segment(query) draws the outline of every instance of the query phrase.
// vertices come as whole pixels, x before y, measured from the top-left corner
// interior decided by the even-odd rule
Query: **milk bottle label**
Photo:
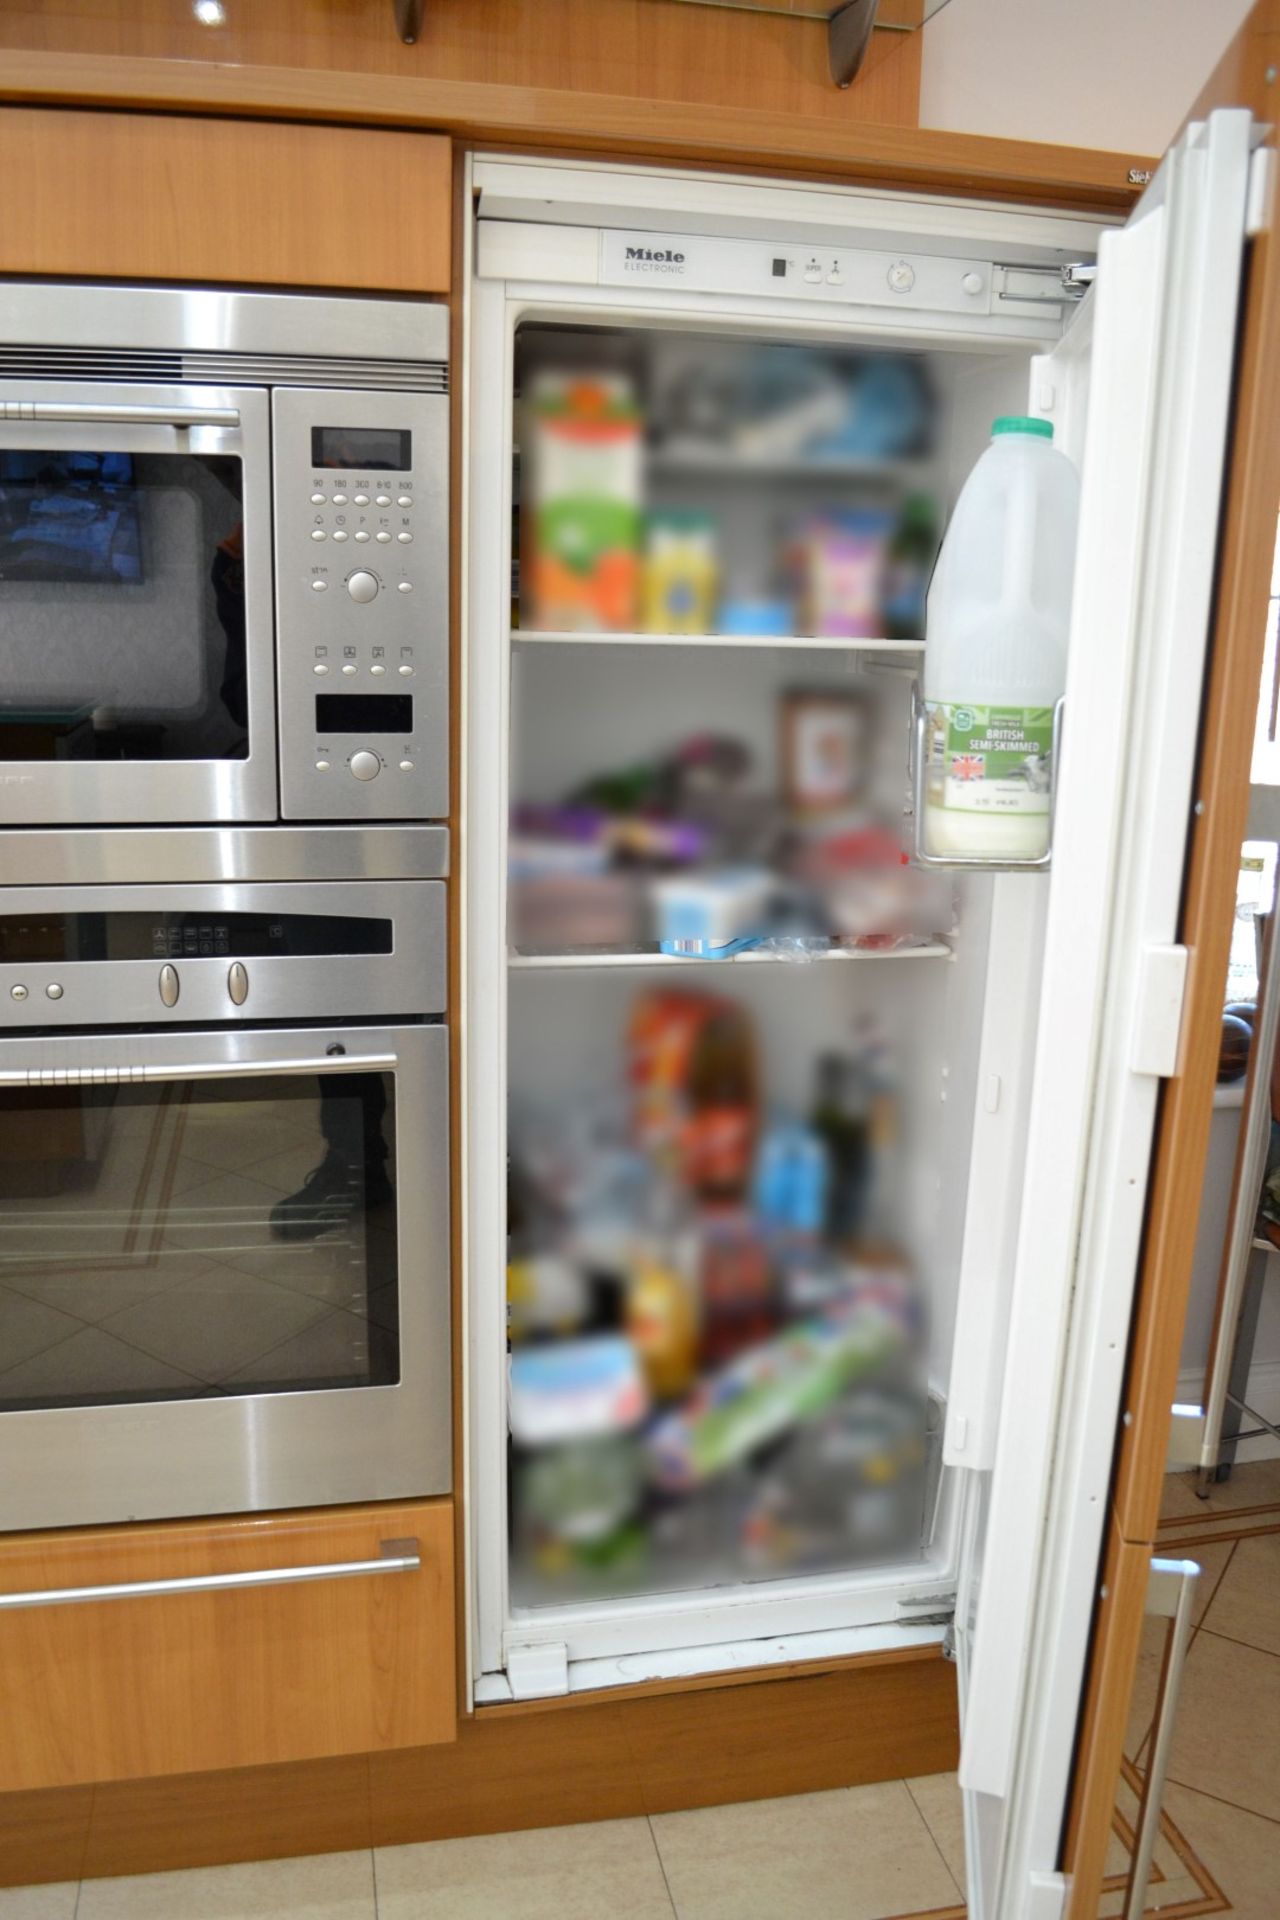
[[[1053,707],[1018,707],[932,702],[927,705],[926,790],[929,805],[957,813],[1043,816],[1049,812],[1054,711]]]

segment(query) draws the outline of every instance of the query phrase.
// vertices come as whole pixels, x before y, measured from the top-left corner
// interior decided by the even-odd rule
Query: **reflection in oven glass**
[[[0,1411],[392,1385],[400,1375],[396,1215],[394,1079],[375,1073],[342,1073],[311,1080],[256,1077],[230,1085],[209,1081],[11,1091],[0,1101]]]

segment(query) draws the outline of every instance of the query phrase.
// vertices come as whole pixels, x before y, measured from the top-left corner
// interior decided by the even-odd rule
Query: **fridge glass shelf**
[[[508,952],[508,966],[514,969],[648,968],[673,966],[711,969],[748,964],[782,966],[837,962],[868,961],[877,962],[950,958],[952,949],[946,941],[938,939],[894,948],[831,947],[796,956],[770,950],[748,949],[720,960],[667,954],[654,947],[626,951],[591,949],[540,953]]]
[[[885,656],[916,656],[923,651],[923,640],[862,637],[723,633],[696,634],[598,630],[551,630],[511,628],[511,641],[521,644],[572,644],[587,643],[614,646],[638,646],[720,648],[732,649],[859,652]]]

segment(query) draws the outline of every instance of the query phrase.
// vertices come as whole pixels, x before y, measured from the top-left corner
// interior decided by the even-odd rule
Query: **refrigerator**
[[[1177,1054],[1187,954],[1177,945],[1245,243],[1263,191],[1257,128],[1240,110],[1186,128],[1123,223],[1052,208],[563,160],[473,156],[464,294],[461,875],[463,1257],[469,1673],[476,1704],[938,1643],[958,1665],[969,1901],[974,1920],[1038,1920],[1062,1910],[1059,1854],[1098,1572],[1157,1105]],[[1070,634],[1044,862],[932,866],[918,858],[917,696],[929,562],[997,415],[1046,419],[1081,480]]]

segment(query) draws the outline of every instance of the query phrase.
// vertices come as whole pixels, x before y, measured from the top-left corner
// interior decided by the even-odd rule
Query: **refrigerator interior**
[[[1026,410],[1027,350],[795,348],[688,330],[555,327],[536,322],[517,335],[510,673],[507,1016],[509,1441],[509,1602],[514,1620],[584,1617],[710,1591],[845,1597],[803,1623],[891,1619],[904,1592],[953,1581],[959,1516],[940,1448],[957,1303],[987,966],[993,879],[906,869],[910,700],[928,559],[996,415]],[[532,395],[555,426],[572,378],[592,387],[608,436],[631,444],[587,461],[636,511],[603,537],[629,552],[630,577],[593,607],[530,556],[576,537],[539,512],[556,485],[556,449],[538,448]],[[680,959],[658,950],[691,897],[752,941],[731,959]],[[916,613],[868,585],[868,559],[890,580],[909,513]],[[857,433],[858,384],[869,366],[882,413]],[[764,394],[766,418],[732,417],[734,403]]]

